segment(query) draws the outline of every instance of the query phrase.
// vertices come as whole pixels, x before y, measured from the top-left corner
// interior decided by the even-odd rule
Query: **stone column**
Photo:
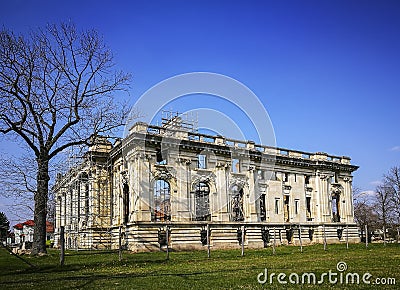
[[[248,190],[246,198],[245,197],[246,204],[244,204],[245,210],[245,221],[253,222],[257,222],[258,220],[257,214],[256,201],[257,197],[259,194],[255,192],[256,188],[255,185],[255,179],[254,174],[255,170],[254,166],[249,166],[249,169],[247,174],[248,180]]]
[[[142,221],[150,222],[151,218],[153,191],[153,175],[152,173],[155,159],[150,155],[141,153],[136,160],[136,166],[135,164],[136,171],[135,178],[132,179],[133,186],[135,193],[134,201],[136,205],[134,215],[134,220],[139,222]],[[170,190],[172,190],[171,187],[170,185]]]
[[[227,176],[228,174],[229,166],[227,163],[223,162],[218,162],[216,165],[216,171],[215,169],[216,179],[216,190],[217,190],[219,206],[218,221],[225,221],[225,222],[229,221],[229,212],[228,201],[229,203],[228,196],[228,190],[229,192]]]
[[[173,197],[171,201],[174,205],[176,210],[175,213],[175,221],[191,221],[190,208],[190,192],[191,182],[189,178],[190,174],[190,168],[191,160],[186,158],[178,158],[176,162],[177,166],[177,170],[176,177],[177,181],[176,183],[177,189],[176,193],[172,192]]]
[[[342,185],[343,189],[343,196],[341,199],[341,205],[343,209],[342,211],[343,217],[343,222],[349,223],[353,223],[354,221],[353,205],[352,192],[352,178],[347,176],[343,177],[343,181]]]
[[[316,222],[329,222],[331,221],[330,217],[331,217],[329,206],[328,180],[328,175],[324,173],[318,172],[317,171],[316,178],[316,191],[318,203],[317,218]]]

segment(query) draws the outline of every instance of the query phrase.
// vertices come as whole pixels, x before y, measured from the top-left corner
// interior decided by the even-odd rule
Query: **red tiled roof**
[[[32,220],[28,220],[24,222],[23,225],[32,226],[34,226],[34,221]]]
[[[35,223],[34,222],[33,220],[28,220],[23,223],[19,223],[14,226],[15,230],[16,229],[22,230],[24,225],[28,226],[33,227]],[[53,233],[54,231],[54,227],[53,223],[46,221],[46,232],[49,233]]]
[[[24,229],[23,228],[23,224],[21,223],[19,223],[15,225],[14,228],[20,230]]]

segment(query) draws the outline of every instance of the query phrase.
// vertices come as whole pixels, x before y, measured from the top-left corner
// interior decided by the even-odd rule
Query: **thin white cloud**
[[[391,148],[390,151],[399,152],[400,152],[400,146],[395,146]]]
[[[374,181],[370,181],[372,182],[368,183],[374,186],[377,186],[382,185],[382,181],[378,180]]]
[[[368,191],[364,191],[360,193],[364,196],[374,196],[375,195],[375,191],[371,190],[366,190]]]

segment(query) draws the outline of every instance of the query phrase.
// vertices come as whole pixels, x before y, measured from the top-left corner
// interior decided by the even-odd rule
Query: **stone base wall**
[[[316,223],[298,224],[243,223],[215,223],[209,222],[208,227],[210,232],[209,241],[211,249],[240,249],[242,238],[241,231],[244,226],[244,247],[249,248],[260,248],[284,245],[298,245],[323,244],[325,240],[327,244],[340,243],[360,243],[358,228],[355,224],[341,224],[337,223],[321,224]],[[207,223],[199,222],[192,222],[188,223],[138,223],[121,226],[121,244],[124,249],[135,252],[158,251],[167,245],[160,245],[160,237],[166,239],[165,229],[169,228],[168,245],[172,251],[193,250],[203,250],[207,248]],[[118,249],[120,227],[114,227],[110,229],[88,229],[77,232],[65,232],[65,242],[66,248],[73,249]],[[59,246],[59,233],[56,233],[55,246]]]
[[[346,225],[334,223],[322,225],[322,224],[303,224],[299,226],[298,224],[262,224],[258,223],[254,224],[226,223],[209,223],[210,234],[209,239],[211,249],[241,249],[241,232],[238,233],[238,229],[245,228],[244,246],[247,248],[260,248],[284,245],[296,245],[323,244],[325,239],[327,244],[340,243],[356,243],[360,242],[357,225],[353,224]],[[189,250],[203,250],[207,248],[207,244],[202,243],[201,231],[207,230],[207,223],[191,223],[149,223],[131,224],[121,227],[121,243],[124,248],[133,252],[156,251],[167,246],[163,245],[160,248],[159,237],[159,232],[164,232],[164,239],[167,226],[169,229],[169,248],[174,251]],[[118,249],[119,241],[119,228],[113,228],[111,231],[111,248]],[[264,238],[263,240],[262,229],[264,232]],[[205,237],[203,232],[203,242]]]
[[[111,233],[108,229],[100,228],[91,228],[87,229],[83,229],[79,231],[66,231],[64,235],[66,249],[70,249],[77,250],[84,249],[88,250],[93,249],[110,249],[112,245],[111,246],[112,237]],[[60,247],[60,232],[55,233],[54,247]]]

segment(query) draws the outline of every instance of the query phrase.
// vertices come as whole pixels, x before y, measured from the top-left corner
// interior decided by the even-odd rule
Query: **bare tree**
[[[371,229],[376,227],[378,221],[378,217],[374,209],[373,202],[372,198],[368,192],[362,191],[358,188],[353,188],[354,210],[354,215],[355,221],[362,231],[363,231],[366,225]]]
[[[12,215],[20,219],[31,219],[34,212],[34,197],[37,188],[36,181],[37,164],[34,157],[24,154],[20,155],[0,154],[0,176],[7,177],[7,178],[0,178],[0,186],[1,188],[0,195],[14,202],[9,207]],[[51,166],[49,166],[49,174],[50,178],[49,183],[49,194],[48,201],[47,220],[54,223],[54,216],[55,206],[54,193],[50,190],[53,186],[56,174],[65,170],[65,158],[61,157],[56,159],[51,160]]]
[[[379,219],[379,224],[383,231],[384,239],[386,242],[386,231],[388,227],[389,224],[391,224],[392,212],[392,208],[393,209],[391,201],[392,191],[390,187],[389,187],[384,183],[381,185],[377,186],[375,191],[376,195],[375,194],[374,208],[378,215]]]
[[[6,241],[9,230],[10,224],[6,215],[2,212],[0,212],[0,242]]]
[[[35,228],[32,254],[46,254],[45,244],[47,207],[49,187],[49,162],[65,149],[75,145],[85,144],[89,145],[96,140],[96,136],[111,134],[124,123],[124,118],[129,110],[117,103],[114,95],[117,91],[126,90],[130,76],[122,72],[117,72],[114,68],[113,56],[95,30],[78,32],[73,24],[63,24],[59,25],[49,25],[45,28],[34,31],[27,36],[19,35],[4,29],[0,33],[0,132],[23,141],[29,148],[36,161],[36,188],[34,192],[34,216]]]
[[[35,160],[32,156],[25,156],[27,155],[18,156],[3,154],[0,158],[0,176],[4,176],[0,180],[0,185],[2,189],[0,194],[8,200],[12,200],[12,204],[9,207],[13,214],[15,216],[19,219],[24,219],[31,218],[34,208],[33,203],[34,195],[36,191],[36,174],[37,168]]]
[[[390,208],[391,213],[398,227],[400,224],[400,167],[392,167],[387,174],[384,175],[383,179],[383,183],[385,188],[388,192],[390,194],[389,198]]]

